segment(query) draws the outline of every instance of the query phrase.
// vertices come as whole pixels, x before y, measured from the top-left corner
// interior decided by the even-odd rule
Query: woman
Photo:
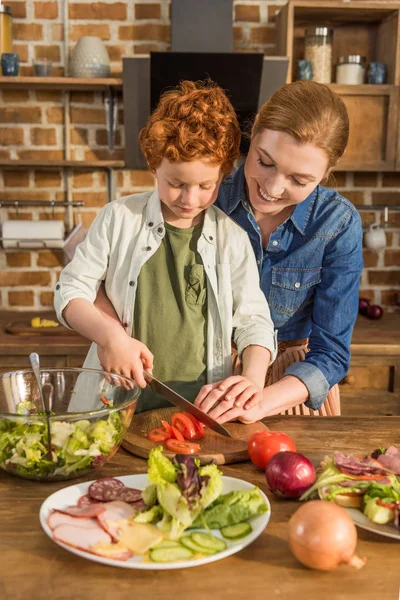
[[[244,165],[222,182],[216,204],[247,231],[256,256],[262,288],[269,303],[281,351],[293,346],[294,352],[287,351],[278,358],[263,393],[263,401],[249,411],[235,407],[232,401],[223,397],[224,391],[210,386],[200,392],[195,403],[221,422],[236,418],[248,422],[287,411],[299,414],[341,414],[337,385],[349,368],[351,336],[358,309],[358,291],[362,265],[362,227],[359,215],[351,203],[336,192],[319,185],[325,182],[343,154],[347,145],[349,128],[347,111],[341,98],[326,86],[310,81],[299,81],[281,87],[261,109],[254,124],[249,152]]]

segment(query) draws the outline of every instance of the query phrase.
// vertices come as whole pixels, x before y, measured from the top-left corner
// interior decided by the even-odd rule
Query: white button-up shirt
[[[60,323],[68,326],[61,314],[72,299],[82,298],[94,303],[100,284],[104,281],[107,295],[128,334],[132,332],[137,281],[142,266],[157,251],[165,234],[165,230],[158,191],[127,196],[106,205],[95,219],[84,241],[77,247],[73,260],[63,269],[55,294],[55,306]],[[247,234],[218,208],[211,206],[206,210],[202,232],[197,249],[202,259],[207,279],[208,307],[207,351],[207,379],[210,384],[231,375],[231,347],[232,331],[240,355],[248,345],[257,345],[265,347],[271,352],[271,361],[276,357],[276,337],[267,302],[259,286],[259,276],[253,250]],[[97,344],[92,344],[84,364],[86,368],[101,369],[97,353]]]

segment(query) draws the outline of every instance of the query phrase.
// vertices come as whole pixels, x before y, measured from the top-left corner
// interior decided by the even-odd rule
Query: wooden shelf
[[[328,85],[333,91],[340,95],[380,95],[390,95],[397,87],[393,85],[375,85],[371,84],[353,85],[348,85],[333,83]]]
[[[0,77],[0,88],[17,89],[43,89],[57,91],[63,90],[82,91],[103,91],[111,87],[122,90],[122,78],[85,79],[70,77],[27,77],[22,76],[14,77],[8,76],[6,77]]]
[[[23,168],[43,168],[47,169],[52,168],[65,168],[84,169],[93,168],[98,169],[105,168],[124,169],[125,165],[124,161],[118,160],[79,161],[67,160],[44,161],[36,160],[19,160],[15,159],[11,160],[3,159],[0,162],[0,167]]]

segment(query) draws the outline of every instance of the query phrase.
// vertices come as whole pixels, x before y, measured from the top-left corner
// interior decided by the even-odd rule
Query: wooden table
[[[258,599],[312,600],[319,598],[330,600],[397,600],[400,577],[400,543],[395,540],[359,530],[358,555],[367,557],[367,565],[359,571],[344,565],[332,572],[326,573],[310,570],[300,565],[290,553],[287,543],[287,521],[299,505],[293,501],[278,501],[267,489],[263,473],[247,462],[221,468],[224,474],[246,480],[260,487],[270,498],[272,510],[271,519],[263,534],[247,548],[233,556],[211,564],[178,571],[144,571],[110,567],[81,559],[54,544],[41,530],[38,515],[41,504],[48,495],[75,482],[49,484],[26,481],[4,473],[0,473],[0,555],[1,559],[0,596],[3,600],[52,600],[133,599],[147,600],[186,598],[191,600]],[[272,429],[285,431],[295,439],[298,450],[311,458],[315,464],[334,449],[369,452],[381,445],[400,442],[400,417],[352,418],[274,417],[265,422]],[[145,462],[120,450],[111,462],[98,472],[97,476],[116,476],[145,472]]]

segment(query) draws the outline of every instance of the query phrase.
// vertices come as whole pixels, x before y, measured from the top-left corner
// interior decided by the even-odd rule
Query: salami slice
[[[87,494],[80,497],[77,503],[77,506],[83,506],[97,503],[97,500],[94,499],[89,496],[89,494]]]
[[[127,502],[128,503],[136,503],[142,500],[142,491],[135,489],[126,487],[124,488],[114,490],[117,496],[113,499]]]
[[[113,478],[102,478],[92,483],[89,487],[88,491],[88,495],[93,499],[101,502],[106,501],[110,501],[116,499],[113,495],[113,492],[118,489],[125,488],[124,483],[117,479]]]

